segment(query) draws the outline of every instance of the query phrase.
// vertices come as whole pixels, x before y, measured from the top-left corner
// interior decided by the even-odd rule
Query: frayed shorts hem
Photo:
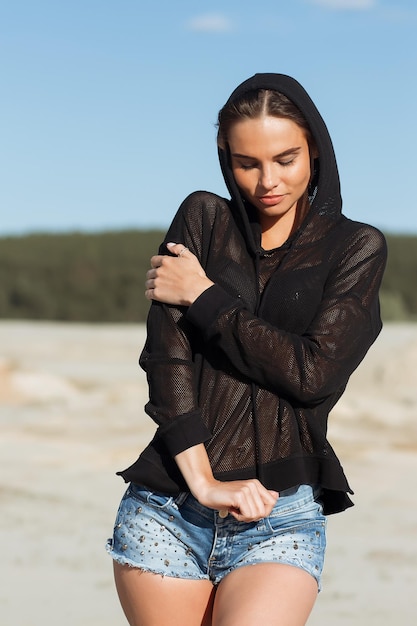
[[[106,552],[112,557],[113,561],[122,566],[126,566],[147,573],[149,573],[163,577],[191,580],[210,580],[208,575],[201,575],[184,572],[180,573],[176,573],[169,571],[165,568],[160,570],[143,565],[125,557],[115,554],[112,550],[112,540],[108,539],[106,546]]]
[[[176,573],[165,570],[159,570],[140,565],[129,559],[115,555],[112,551],[112,541],[110,538],[106,545],[106,550],[115,562],[122,566],[126,566],[143,572],[170,578],[200,581],[209,581],[216,587],[224,576],[214,581],[207,575],[198,575],[188,574],[184,572],[180,573]],[[276,559],[269,561],[261,559],[248,562],[229,568],[225,575],[229,574],[242,567],[248,567],[261,564],[289,565],[298,568],[312,576],[317,583],[319,593],[321,589],[319,577],[309,570],[302,564],[287,560]]]

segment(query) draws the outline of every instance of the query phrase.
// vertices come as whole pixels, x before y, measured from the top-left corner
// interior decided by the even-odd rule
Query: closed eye
[[[245,171],[253,169],[257,167],[256,164],[252,163],[239,163],[238,165],[241,169]]]
[[[281,166],[286,167],[292,165],[295,161],[295,157],[291,159],[286,161],[278,161]]]
[[[238,163],[238,167],[243,170],[246,171],[253,169],[254,169],[259,166],[258,165],[257,163],[239,162]],[[278,160],[276,161],[280,166],[285,167],[291,166],[295,161],[295,156],[294,158],[284,161]]]
[[[283,167],[287,167],[293,164],[301,150],[301,146],[296,146],[298,147],[293,147],[273,157],[274,161]],[[253,169],[258,167],[258,161],[253,159],[251,161],[251,157],[252,156],[238,153],[232,153],[232,158],[236,159],[238,165],[241,169],[245,171]]]

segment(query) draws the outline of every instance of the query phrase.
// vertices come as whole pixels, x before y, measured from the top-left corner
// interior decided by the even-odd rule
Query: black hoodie
[[[127,480],[142,484],[151,489],[173,494],[189,490],[173,457],[190,446],[205,442],[214,476],[222,481],[257,477],[267,488],[279,491],[303,483],[321,485],[325,515],[340,511],[352,505],[347,493],[352,493],[333,448],[326,439],[328,414],[342,394],[351,375],[381,330],[378,294],[386,259],[385,237],[373,227],[343,217],[338,171],[331,140],[322,118],[305,90],[292,77],[276,74],[258,74],[241,84],[231,95],[230,101],[251,89],[272,89],[287,95],[302,112],[308,122],[318,150],[310,197],[310,208],[301,226],[280,249],[263,251],[255,212],[242,198],[234,180],[227,152],[219,149],[219,159],[231,201],[207,192],[194,192],[181,204],[159,252],[167,254],[166,241],[182,243],[197,255],[209,278],[215,283],[187,309],[153,302],[148,317],[148,336],[139,362],[147,374],[150,396],[145,409],[158,426],[154,439],[130,468],[119,473]]]

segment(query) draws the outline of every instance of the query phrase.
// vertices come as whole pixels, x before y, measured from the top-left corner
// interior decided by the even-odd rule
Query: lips
[[[258,197],[258,201],[266,206],[272,206],[278,204],[282,201],[285,196],[283,195],[275,195],[273,196],[270,195],[266,196]]]

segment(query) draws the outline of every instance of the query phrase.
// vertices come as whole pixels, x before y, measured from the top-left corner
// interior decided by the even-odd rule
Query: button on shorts
[[[182,493],[176,496],[168,496],[131,483],[122,498],[115,523],[113,537],[107,541],[107,550],[116,562],[165,576],[197,580],[211,580],[215,586],[229,573],[239,567],[261,563],[281,563],[302,568],[315,578],[320,591],[326,541],[325,533],[326,521],[319,499],[319,490],[309,485],[302,485],[283,491],[270,515],[256,522],[239,522],[231,515],[221,519],[217,511],[203,506],[189,493]]]

